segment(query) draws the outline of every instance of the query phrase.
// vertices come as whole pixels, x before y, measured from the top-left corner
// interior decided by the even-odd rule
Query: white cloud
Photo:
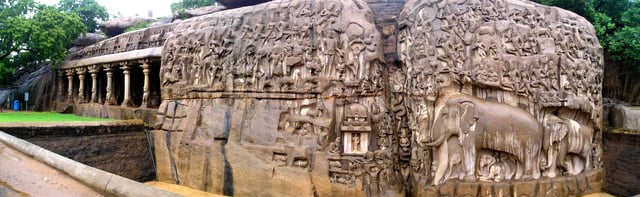
[[[135,16],[136,14],[140,16],[147,16],[148,11],[153,11],[153,17],[158,17],[167,16],[171,15],[170,6],[171,2],[176,2],[179,0],[96,0],[99,4],[105,6],[110,15],[115,15],[119,12],[124,16]],[[57,4],[60,0],[36,0],[42,3],[50,5]]]

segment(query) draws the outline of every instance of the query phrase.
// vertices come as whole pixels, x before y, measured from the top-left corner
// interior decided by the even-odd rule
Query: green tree
[[[70,13],[74,13],[81,17],[82,21],[87,27],[88,32],[94,32],[98,27],[100,21],[104,21],[108,19],[109,15],[105,7],[99,4],[94,0],[60,0],[58,7],[59,11]]]
[[[192,9],[200,7],[215,5],[215,0],[180,0],[182,1],[175,2],[170,5],[171,9],[173,13],[179,12],[178,13],[182,12],[187,9]]]
[[[47,6],[36,3],[32,0],[0,0],[0,82],[6,82],[9,75],[16,68],[36,62],[51,61],[54,65],[62,61],[66,56],[67,48],[71,47],[71,42],[81,34],[86,31],[86,27],[82,22],[78,15],[71,13],[63,13],[57,10],[55,7]]]
[[[556,6],[565,9],[570,10],[588,19],[589,20],[591,15],[589,12],[591,11],[590,8],[588,0],[533,0],[536,2],[543,4],[552,6]]]

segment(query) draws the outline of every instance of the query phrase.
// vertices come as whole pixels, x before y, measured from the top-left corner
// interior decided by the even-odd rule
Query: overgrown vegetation
[[[158,20],[151,20],[147,21],[143,21],[135,25],[124,30],[124,32],[129,32],[146,28],[151,24],[157,21]]]
[[[640,75],[640,2],[633,0],[533,0],[543,4],[555,6],[572,11],[584,17],[593,24],[598,38],[604,50],[605,62],[605,75],[603,96],[620,99],[629,102],[640,103],[640,77],[636,77]]]
[[[0,122],[61,122],[84,121],[107,121],[112,119],[85,117],[77,116],[73,114],[62,114],[54,112],[6,112],[4,113],[0,113]]]

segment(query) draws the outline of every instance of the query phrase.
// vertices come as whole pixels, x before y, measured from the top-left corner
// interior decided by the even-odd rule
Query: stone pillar
[[[86,67],[82,67],[80,68],[76,68],[76,71],[78,75],[80,83],[79,82],[78,102],[81,103],[85,103],[84,86],[84,82],[86,71],[87,71]]]
[[[111,105],[115,104],[113,97],[112,89],[113,75],[112,69],[113,65],[109,64],[107,64],[103,66],[104,70],[106,73],[107,79],[106,90],[105,105]]]
[[[123,101],[121,105],[122,107],[126,107],[131,106],[130,91],[130,68],[132,68],[128,66],[127,63],[123,63],[121,69],[123,70],[124,78],[124,97]]]
[[[58,91],[56,100],[60,102],[63,101],[63,93],[64,89],[63,87],[64,83],[63,81],[64,71],[60,70],[58,70],[57,72],[58,88],[57,92]]]
[[[67,99],[67,102],[74,102],[73,93],[73,83],[74,73],[75,73],[73,69],[68,69],[70,70],[66,70],[66,73],[68,81]]]
[[[146,61],[141,61],[142,65],[141,64],[141,68],[143,68],[144,78],[143,95],[142,102],[140,108],[146,108],[148,107],[149,95],[150,94],[149,89],[150,82],[149,77],[149,71],[150,73],[149,65],[149,61],[145,60]]]
[[[92,81],[91,100],[90,102],[93,103],[97,103],[98,98],[97,97],[98,90],[97,89],[97,73],[99,72],[99,68],[97,65],[93,65],[89,67],[89,72],[91,73]]]

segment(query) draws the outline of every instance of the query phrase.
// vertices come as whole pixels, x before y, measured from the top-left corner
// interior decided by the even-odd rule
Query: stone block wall
[[[613,194],[617,196],[628,196],[640,194],[640,172],[638,169],[640,162],[640,134],[617,132],[603,132],[604,166],[605,171],[604,178],[604,184],[603,189],[605,192]]]

